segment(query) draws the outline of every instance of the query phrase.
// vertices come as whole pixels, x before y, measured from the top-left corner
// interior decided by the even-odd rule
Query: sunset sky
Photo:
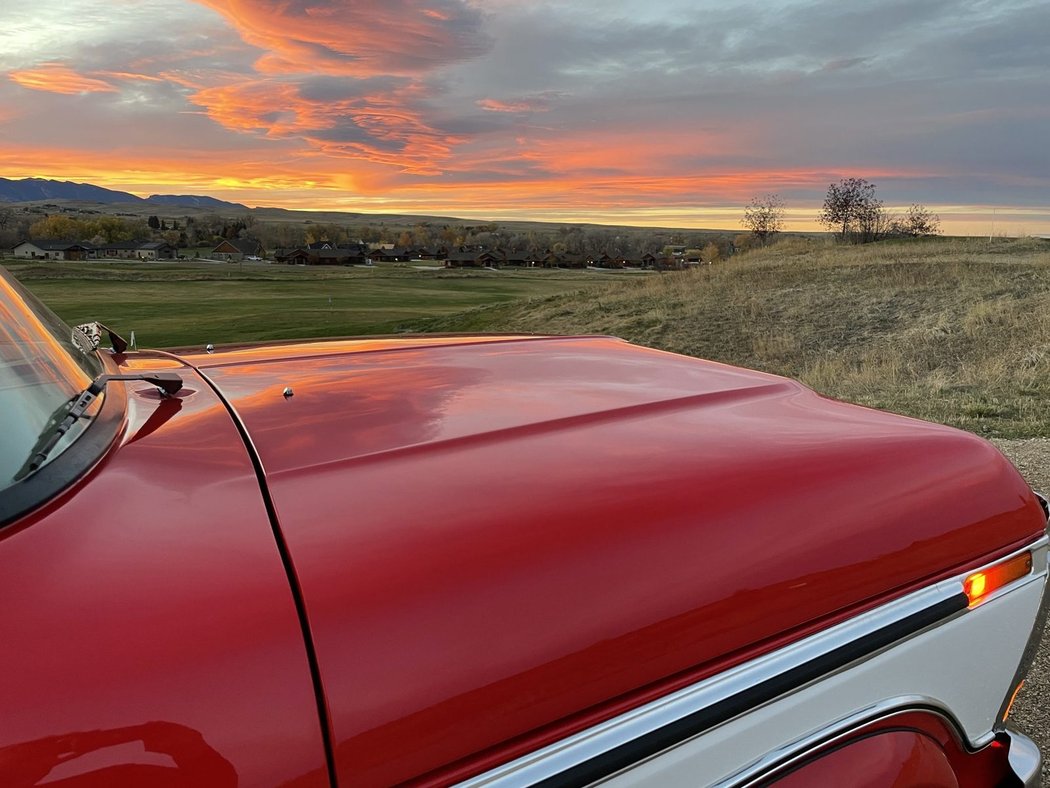
[[[1050,13],[1044,0],[764,0],[749,3],[665,0],[5,0],[0,35],[0,176],[85,181],[146,196],[152,193],[208,194],[257,206],[696,227],[738,227],[741,208],[753,196],[777,191],[789,205],[789,229],[810,229],[828,184],[848,175],[868,178],[891,209],[922,202],[940,214],[946,233],[1050,234]]]

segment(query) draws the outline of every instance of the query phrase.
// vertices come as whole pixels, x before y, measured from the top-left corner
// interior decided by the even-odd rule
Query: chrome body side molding
[[[1046,605],[1047,541],[1045,537],[1015,553],[1033,551],[1032,573],[999,590],[971,610],[961,584],[967,573],[919,590],[808,637],[640,707],[463,782],[461,786],[582,786],[623,774],[611,783],[631,785],[633,768],[686,743],[699,748],[706,735],[767,706],[790,705],[794,696],[852,670],[923,635],[924,643],[953,620],[975,614],[1026,586],[1032,593],[1018,596],[1017,613],[1010,616],[1020,620]],[[829,736],[890,709],[918,705],[941,710],[952,717],[952,709],[936,697],[903,690],[865,705],[854,706],[848,715],[831,710],[819,728],[802,728],[803,736],[757,754],[740,751],[738,767],[727,774],[726,784],[742,784],[806,746],[806,742]],[[982,721],[960,726],[977,747],[993,739],[995,723],[989,712],[987,727]],[[1029,639],[1025,628],[1017,645],[1003,646],[1013,658],[1002,672],[1009,678]],[[973,620],[991,621],[1001,617],[984,614]],[[1004,694],[999,694],[992,705],[993,710]]]

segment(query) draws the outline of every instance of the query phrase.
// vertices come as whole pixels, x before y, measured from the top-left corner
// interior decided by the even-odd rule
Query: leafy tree
[[[31,238],[35,240],[45,239],[56,240],[78,240],[83,237],[90,237],[91,233],[85,232],[85,223],[66,216],[55,215],[46,217],[32,224],[29,230]]]
[[[865,242],[877,240],[888,228],[888,223],[882,202],[875,195],[875,185],[862,178],[848,178],[829,186],[818,221],[829,229],[838,230],[843,240],[855,239]]]
[[[779,195],[773,193],[758,197],[754,197],[745,209],[743,224],[750,232],[764,243],[766,242],[783,229],[784,224],[785,208],[783,201]]]
[[[161,229],[161,223],[158,217],[154,215],[150,215],[147,220],[149,228],[153,230],[157,230]]]

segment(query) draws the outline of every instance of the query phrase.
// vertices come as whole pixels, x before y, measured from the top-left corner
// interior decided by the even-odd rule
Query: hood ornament
[[[283,397],[287,399],[293,397],[294,393],[293,389],[289,386],[284,388],[283,393]]]
[[[205,348],[206,353],[210,354],[214,353],[214,345],[210,343],[208,343]]]

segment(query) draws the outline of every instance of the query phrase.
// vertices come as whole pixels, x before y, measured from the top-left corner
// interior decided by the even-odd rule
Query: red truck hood
[[[516,737],[528,737],[553,720],[589,719],[663,692],[1041,534],[1043,520],[1036,500],[1017,473],[992,446],[968,433],[828,400],[786,379],[641,348],[610,338],[485,338],[326,343],[188,357],[231,403],[258,452],[303,591],[330,704],[340,769],[392,784]]]

